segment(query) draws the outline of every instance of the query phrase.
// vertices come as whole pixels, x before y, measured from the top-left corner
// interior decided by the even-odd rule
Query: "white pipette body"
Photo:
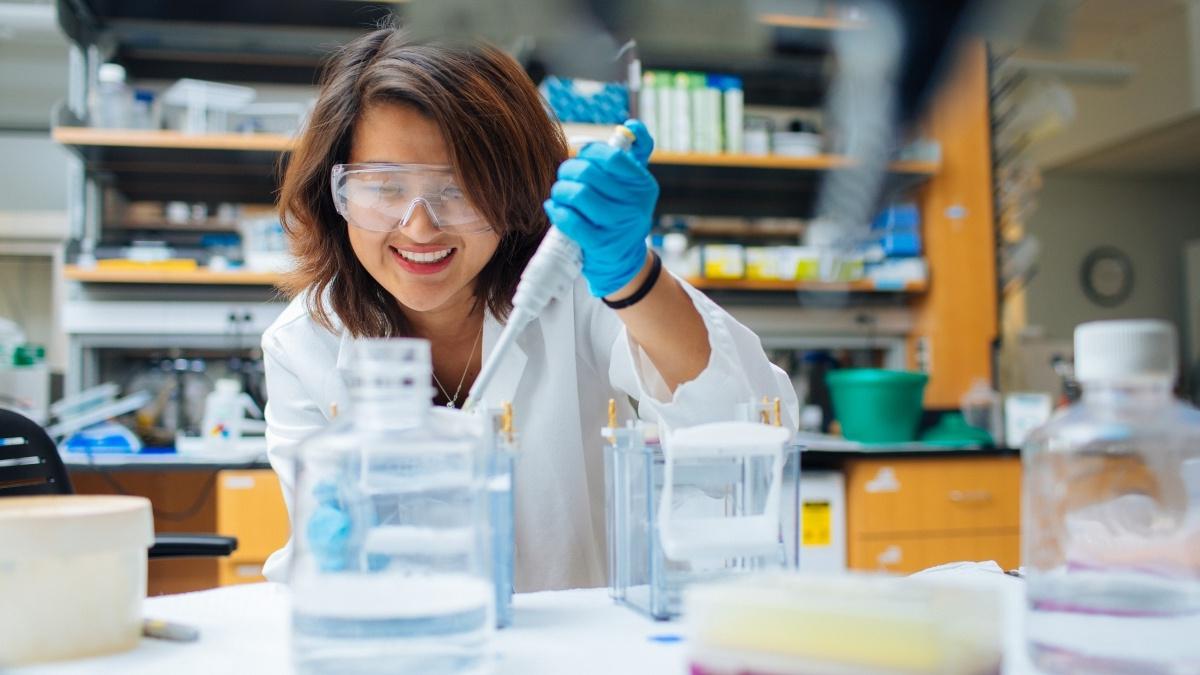
[[[582,269],[582,253],[578,245],[552,225],[523,272],[513,299],[513,308],[492,352],[482,366],[479,374],[471,388],[463,408],[468,410],[481,401],[486,390],[512,344],[520,333],[542,312],[552,299],[564,296],[570,292]],[[616,127],[606,143],[627,151],[632,147],[635,137],[632,131],[622,125]]]

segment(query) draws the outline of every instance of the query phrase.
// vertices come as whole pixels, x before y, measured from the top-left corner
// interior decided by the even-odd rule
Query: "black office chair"
[[[27,495],[73,495],[73,489],[65,466],[55,444],[39,424],[16,412],[0,408],[0,497]],[[233,537],[203,534],[179,533],[175,534],[157,534],[147,556],[152,559],[191,557],[215,557],[228,556],[237,549],[237,539]]]

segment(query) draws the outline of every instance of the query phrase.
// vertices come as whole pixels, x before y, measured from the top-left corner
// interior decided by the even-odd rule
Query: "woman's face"
[[[392,294],[407,312],[455,311],[473,304],[474,279],[491,258],[499,243],[499,235],[492,228],[476,234],[452,234],[438,229],[426,209],[418,204],[405,227],[387,233],[371,231],[347,224],[350,243],[357,258],[373,278]],[[373,105],[365,110],[354,129],[349,163],[384,163],[446,165],[451,163],[447,146],[436,123],[410,106],[390,103]]]

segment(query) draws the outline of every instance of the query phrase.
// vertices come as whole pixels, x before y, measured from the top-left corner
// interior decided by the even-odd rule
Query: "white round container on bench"
[[[133,648],[140,640],[147,575],[147,552],[154,538],[150,501],[138,496],[57,496],[11,497],[0,499],[0,669],[25,664],[112,653]]]

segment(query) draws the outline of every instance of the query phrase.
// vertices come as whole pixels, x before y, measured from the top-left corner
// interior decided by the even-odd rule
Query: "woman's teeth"
[[[430,252],[414,252],[396,249],[399,255],[406,260],[411,262],[428,264],[437,262],[449,256],[453,252],[453,248]]]

